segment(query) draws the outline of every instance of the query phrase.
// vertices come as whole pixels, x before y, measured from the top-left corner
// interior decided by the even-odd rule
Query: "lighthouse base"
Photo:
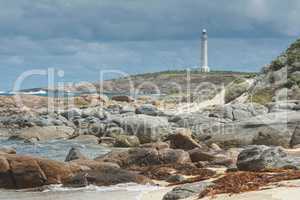
[[[202,66],[200,70],[202,71],[200,72],[210,72],[210,68],[208,66],[204,66],[203,67]]]

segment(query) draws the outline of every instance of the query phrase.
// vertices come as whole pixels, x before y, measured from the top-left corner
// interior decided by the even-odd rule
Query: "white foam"
[[[148,192],[152,191],[157,190],[161,187],[157,186],[149,185],[141,185],[133,183],[129,183],[125,184],[120,184],[112,186],[100,186],[90,185],[85,187],[77,188],[64,187],[61,185],[51,185],[46,188],[43,192],[55,192],[74,191],[89,191],[106,192],[121,191],[140,192]]]
[[[47,91],[43,90],[39,90],[37,91],[24,92],[14,91],[8,93],[11,94],[16,94],[31,95],[46,94],[47,94]]]

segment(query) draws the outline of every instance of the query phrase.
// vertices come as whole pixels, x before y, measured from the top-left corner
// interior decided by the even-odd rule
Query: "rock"
[[[144,105],[143,105],[136,109],[135,113],[137,114],[141,114],[153,116],[157,116],[161,114],[162,112],[160,111],[154,106],[150,104],[146,104]]]
[[[236,162],[236,158],[233,158],[228,155],[227,156],[227,152],[223,152],[213,151],[211,150],[209,151],[197,148],[189,151],[190,157],[193,163],[206,162],[208,162],[204,165],[217,166],[221,166],[232,167]]]
[[[168,143],[164,142],[157,142],[153,143],[148,143],[140,145],[140,148],[153,148],[157,150],[166,149],[166,148],[170,148],[170,145]]]
[[[234,81],[226,87],[225,96],[225,103],[228,103],[234,100],[240,96],[244,93],[249,89],[251,85],[245,80],[239,79],[235,81]]]
[[[163,200],[174,200],[185,199],[189,197],[198,195],[209,187],[213,185],[213,183],[206,181],[202,181],[197,183],[186,184],[179,186],[175,187],[172,191],[168,192],[163,198]]]
[[[116,139],[111,137],[101,137],[100,140],[100,144],[105,146],[112,147],[115,145],[116,141]]]
[[[193,135],[198,139],[209,145],[213,143],[217,144],[222,148],[227,149],[233,147],[244,147],[248,145],[252,145],[258,142],[259,134],[262,136],[264,144],[271,145],[282,145],[286,147],[290,146],[290,141],[293,133],[296,127],[300,122],[300,117],[299,113],[295,112],[289,112],[281,113],[276,112],[249,118],[242,121],[225,123],[223,124],[216,123],[215,125],[211,124],[206,127],[197,127],[196,125],[194,130],[193,128]],[[280,141],[275,141],[277,140],[273,138],[280,138]],[[268,139],[268,135],[273,137]]]
[[[76,137],[71,140],[81,142],[87,143],[94,144],[99,144],[100,140],[99,138],[93,135],[80,135]]]
[[[0,148],[0,154],[4,154],[2,153],[7,154],[16,154],[16,149],[12,148],[9,148],[4,147]]]
[[[283,132],[280,130],[275,129],[271,127],[261,127],[263,128],[259,128],[259,132],[258,133],[253,139],[253,144],[256,145],[276,146],[281,146],[287,148],[291,147],[290,146],[291,137],[289,132]]]
[[[103,156],[99,157],[95,159],[96,161],[116,163],[123,168],[124,167],[138,166],[142,167],[147,166],[151,166],[165,164],[183,164],[191,162],[190,158],[188,153],[182,150],[165,149],[159,150],[148,148],[134,148],[136,149],[132,149],[125,151],[113,151]]]
[[[10,138],[11,139],[28,140],[34,138],[38,140],[39,141],[44,141],[58,139],[66,139],[72,137],[74,133],[74,129],[70,127],[64,126],[52,126],[42,127],[38,127],[34,126],[36,127],[25,128],[20,130],[20,133],[15,135]]]
[[[92,107],[108,103],[109,99],[108,97],[104,95],[94,94],[84,94],[74,98],[74,102],[76,106],[83,107]],[[91,91],[86,91],[89,92]]]
[[[123,129],[127,132],[132,135],[136,135],[139,139],[142,144],[147,143],[156,142],[161,140],[170,133],[170,128],[167,119],[160,117],[155,117],[144,115],[138,115],[134,116],[124,116],[126,117],[120,119],[120,124]]]
[[[69,121],[64,117],[58,114],[54,113],[50,113],[46,112],[48,113],[42,114],[31,119],[33,124],[36,126],[64,126],[75,127],[73,123],[70,121]]]
[[[120,95],[121,96],[114,96],[113,95],[112,100],[121,102],[125,102],[130,103],[134,101],[134,99],[133,98],[129,96],[125,96],[124,94],[124,96]]]
[[[282,102],[278,101],[280,102],[269,103],[268,105],[270,112],[283,112],[289,110],[289,111],[296,110],[296,108],[297,104],[294,102]]]
[[[11,134],[10,130],[6,128],[0,128],[0,137],[9,137]]]
[[[201,148],[201,144],[200,146],[191,136],[191,132],[189,130],[181,129],[177,129],[175,134],[169,135],[167,139],[169,142],[170,140],[170,147],[174,149],[193,150],[191,149],[197,148]]]
[[[131,106],[123,106],[120,111],[120,114],[129,113],[135,113],[136,109],[135,107]]]
[[[81,186],[85,186],[91,184],[99,186],[107,186],[120,184],[124,183],[128,183],[147,184],[152,183],[152,181],[145,177],[133,172],[122,169],[114,168],[104,168],[106,169],[98,170],[94,170],[81,173],[73,177],[69,182],[64,185],[67,186],[73,186],[74,188],[74,185]]]
[[[105,124],[101,122],[94,123],[89,122],[89,125],[88,126],[83,133],[87,135],[93,135],[99,137],[101,137],[105,135],[105,130],[106,126]],[[80,127],[79,130],[81,129]]]
[[[222,149],[218,146],[220,145],[218,145],[214,143],[213,142],[210,146],[211,149],[215,151],[222,151]]]
[[[191,162],[191,160],[188,152],[186,152],[182,150],[164,149],[158,151],[159,153],[159,160],[164,164],[183,164]]]
[[[199,148],[195,148],[195,149],[189,151],[190,159],[191,157],[192,162],[208,161],[212,161],[216,159],[216,157],[213,153],[204,151],[203,150]]]
[[[92,170],[101,170],[111,168],[120,168],[120,166],[119,165],[115,163],[103,162],[99,162],[99,161],[83,159],[84,160],[78,159],[77,160],[73,160],[68,163],[73,164],[75,164],[81,166],[81,168],[87,168],[87,171]]]
[[[170,183],[177,183],[185,181],[186,179],[184,176],[175,174],[176,175],[172,175],[167,178],[166,181]]]
[[[90,116],[103,120],[107,117],[105,112],[102,107],[88,107],[90,108],[83,109],[81,112],[81,117],[85,118]]]
[[[107,130],[106,130],[104,135],[108,137],[112,137],[116,138],[121,135],[125,135],[127,133],[124,133],[124,130],[120,127],[109,127],[111,128],[107,128]]]
[[[268,108],[262,105],[255,103],[248,103],[242,104],[238,103],[240,104],[231,104],[215,108],[215,110],[211,111],[211,115],[215,116],[219,118],[227,118],[234,121],[243,121],[247,119],[255,116],[267,114],[268,112]]]
[[[61,113],[60,114],[64,117],[69,120],[77,117],[80,117],[82,113],[80,109],[74,108],[72,108],[72,109],[65,111]]]
[[[123,183],[132,183],[144,184],[151,183],[151,181],[145,177],[129,171],[121,169],[116,164],[110,163],[104,163],[88,160],[79,160],[73,161],[67,164],[65,163],[54,161],[26,156],[22,156],[6,154],[0,154],[0,188],[13,189],[34,188],[54,184],[62,184],[66,186],[85,186],[89,184],[94,184],[100,186],[106,186]]]
[[[299,126],[297,127],[296,127],[293,133],[291,140],[290,146],[293,147],[294,147],[300,144],[300,126]]]
[[[139,139],[135,136],[133,136],[121,135],[117,137],[114,146],[117,147],[127,148],[132,147],[138,147],[140,144]]]
[[[147,101],[152,101],[153,100],[151,96],[139,96],[137,99],[140,101],[146,102]]]
[[[238,157],[237,164],[238,169],[244,171],[258,171],[272,169],[290,168],[299,169],[300,165],[300,161],[299,158],[295,157],[291,157],[286,154],[283,150],[282,148],[278,147],[256,146],[247,149],[241,152]]]
[[[88,160],[88,158],[83,155],[80,151],[79,149],[72,147],[69,152],[65,160],[65,162],[68,162],[74,160]]]
[[[68,165],[64,163],[60,162],[43,159],[26,156],[21,156],[8,154],[0,155],[0,188],[11,189],[15,189],[32,188],[39,187],[45,185],[56,184],[60,184],[65,182],[69,179],[76,173],[80,172],[80,167],[73,165]]]

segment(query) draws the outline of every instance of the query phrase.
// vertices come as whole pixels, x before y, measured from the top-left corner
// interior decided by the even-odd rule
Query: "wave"
[[[102,186],[90,185],[85,187],[79,188],[75,188],[65,187],[61,185],[51,185],[46,187],[42,192],[55,192],[74,191],[87,191],[106,192],[121,191],[140,192],[148,192],[160,189],[160,187],[159,186],[147,185],[141,185],[134,183],[128,183],[124,184],[120,184],[112,186]]]
[[[23,92],[9,92],[9,94],[17,94],[32,95],[43,95],[47,94],[47,91],[43,90],[37,90],[39,91],[35,91]]]

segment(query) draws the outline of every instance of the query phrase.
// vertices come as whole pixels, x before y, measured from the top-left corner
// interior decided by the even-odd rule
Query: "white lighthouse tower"
[[[201,71],[204,72],[210,72],[210,68],[208,66],[208,39],[207,30],[205,29],[204,28],[202,32],[201,49]]]

